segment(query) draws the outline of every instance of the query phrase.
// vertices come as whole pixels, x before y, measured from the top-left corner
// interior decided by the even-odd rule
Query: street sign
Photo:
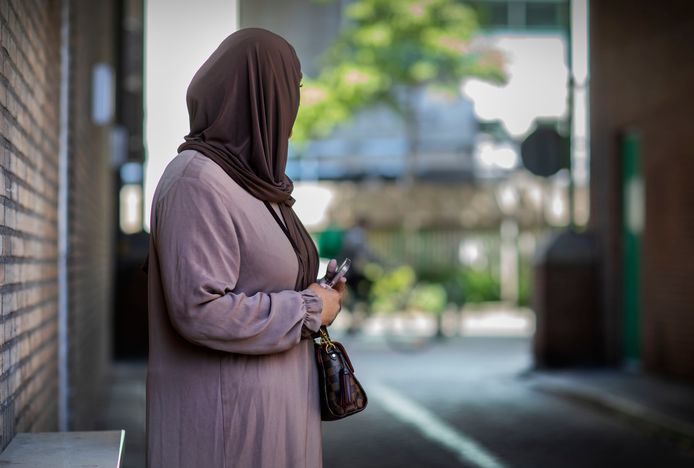
[[[548,177],[569,166],[569,139],[560,135],[554,128],[546,126],[540,126],[524,140],[521,146],[521,155],[524,166],[533,174],[544,177]]]

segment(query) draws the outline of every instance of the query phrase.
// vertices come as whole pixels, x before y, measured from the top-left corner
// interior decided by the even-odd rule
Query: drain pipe
[[[69,138],[69,91],[70,69],[70,0],[61,0],[60,57],[60,98],[59,121],[59,186],[58,209],[58,427],[60,431],[68,431],[70,426],[69,407],[68,340],[68,287],[69,221],[68,217],[69,209]]]

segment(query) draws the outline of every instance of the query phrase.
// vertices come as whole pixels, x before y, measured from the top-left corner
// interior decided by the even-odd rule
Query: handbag
[[[354,374],[354,370],[351,362],[343,345],[331,339],[325,327],[321,327],[319,331],[320,335],[314,342],[314,348],[318,370],[321,413],[321,420],[326,421],[339,420],[362,411],[367,405],[368,400],[366,393]]]

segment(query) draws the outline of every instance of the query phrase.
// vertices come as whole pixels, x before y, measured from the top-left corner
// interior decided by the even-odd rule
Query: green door
[[[641,144],[639,135],[635,132],[628,132],[623,135],[621,147],[622,167],[622,234],[623,256],[623,339],[624,347],[623,352],[625,363],[629,366],[638,366],[640,361],[641,326],[640,299],[640,278],[641,238],[645,222],[645,191],[641,169]]]

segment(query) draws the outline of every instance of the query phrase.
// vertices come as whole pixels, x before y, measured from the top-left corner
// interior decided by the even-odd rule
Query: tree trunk
[[[446,338],[443,328],[443,316],[444,312],[441,312],[436,314],[436,329],[435,338],[438,340],[442,340]]]
[[[418,99],[424,89],[420,86],[410,86],[407,89],[403,106],[407,145],[407,153],[404,168],[403,179],[406,185],[411,185],[416,177],[418,165],[420,142],[420,125]]]

